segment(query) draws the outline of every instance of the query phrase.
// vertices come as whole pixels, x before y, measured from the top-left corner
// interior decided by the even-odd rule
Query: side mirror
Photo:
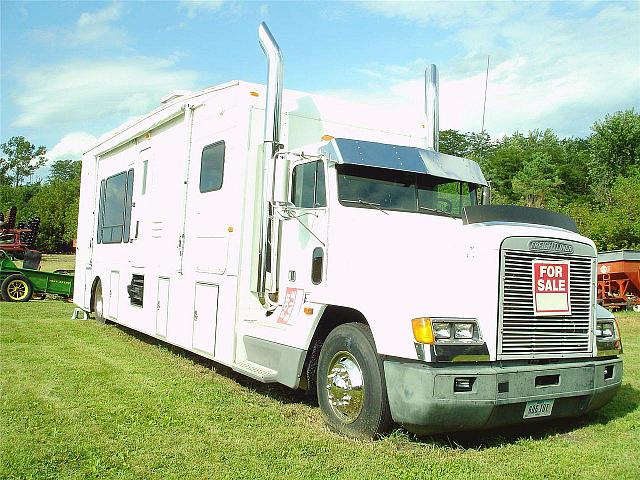
[[[279,215],[283,220],[287,220],[293,218],[294,218],[295,214],[293,210],[295,206],[292,202],[288,201],[274,201],[274,207],[275,213]]]

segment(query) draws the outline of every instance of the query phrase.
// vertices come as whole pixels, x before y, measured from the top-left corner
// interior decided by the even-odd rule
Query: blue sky
[[[195,90],[233,79],[263,82],[266,76],[265,60],[256,40],[259,21],[266,21],[284,52],[286,88],[388,105],[422,105],[423,71],[427,63],[439,64],[441,85],[441,128],[480,131],[486,57],[491,54],[486,127],[492,136],[549,127],[563,136],[585,136],[594,121],[613,111],[640,106],[640,2],[263,2],[213,1],[203,2],[169,1],[125,2],[1,2],[1,141],[18,134],[49,148],[49,159],[76,158],[95,138],[120,124],[157,106],[160,98],[173,89]]]

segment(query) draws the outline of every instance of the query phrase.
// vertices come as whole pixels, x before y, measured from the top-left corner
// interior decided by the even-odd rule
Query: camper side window
[[[98,243],[115,243],[128,242],[129,226],[131,215],[133,180],[133,170],[128,170],[109,177],[101,182],[97,239]]]
[[[323,163],[318,161],[295,166],[292,173],[291,198],[294,205],[301,208],[307,208],[322,207],[326,206],[325,181]]]
[[[204,147],[201,158],[200,181],[200,192],[204,193],[221,189],[223,181],[224,162],[225,150],[225,142],[221,141]]]

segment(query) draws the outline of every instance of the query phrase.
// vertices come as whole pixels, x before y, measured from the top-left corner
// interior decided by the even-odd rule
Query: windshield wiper
[[[417,207],[421,210],[426,210],[435,213],[439,215],[446,216],[454,218],[458,218],[453,215],[453,214],[445,212],[441,210],[431,208],[422,206]]]
[[[376,208],[377,209],[387,215],[389,215],[389,213],[383,209],[382,209],[380,204],[378,204],[371,202],[364,201],[361,199],[357,199],[359,200],[342,200],[343,202],[352,203],[356,203],[367,206]]]

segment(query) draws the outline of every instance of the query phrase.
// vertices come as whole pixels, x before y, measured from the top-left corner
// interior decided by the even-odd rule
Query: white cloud
[[[490,53],[492,57],[487,100],[487,129],[494,135],[547,127],[553,128],[561,135],[585,135],[593,121],[614,110],[640,106],[640,31],[637,27],[640,17],[640,3],[627,3],[583,4],[564,4],[561,10],[544,3],[416,2],[374,2],[361,5],[373,13],[416,23],[433,29],[446,45],[462,52],[441,66],[441,128],[479,131],[481,124],[486,54]],[[361,73],[374,83],[376,97],[386,102],[413,103],[423,95],[423,82],[416,79],[420,70],[413,61],[408,73],[401,70],[407,66],[359,67]],[[376,79],[376,72],[385,72]]]
[[[83,153],[89,149],[93,145],[97,142],[97,138],[89,133],[83,132],[73,132],[66,135],[52,148],[47,153],[48,163],[52,163],[58,160],[77,160],[81,159]]]
[[[18,108],[18,114],[11,124],[15,127],[48,128],[52,125],[61,128],[77,129],[79,125],[90,125],[92,130],[110,128],[120,123],[126,118],[143,113],[159,105],[159,99],[170,91],[176,89],[194,89],[196,84],[197,74],[193,71],[176,68],[175,58],[167,59],[152,57],[132,57],[106,61],[84,60],[42,67],[24,69],[16,73],[22,88],[12,99]]]
[[[189,19],[195,19],[198,15],[210,13],[219,10],[222,5],[223,0],[181,0],[179,3],[179,9],[186,11],[186,14]]]
[[[31,36],[38,38],[44,42],[62,44],[69,46],[73,46],[97,43],[103,41],[108,41],[110,45],[120,45],[126,43],[126,33],[120,28],[113,25],[123,15],[123,7],[121,3],[117,2],[113,2],[102,9],[92,12],[83,12],[79,17],[73,28],[55,28],[35,30],[30,31]]]

